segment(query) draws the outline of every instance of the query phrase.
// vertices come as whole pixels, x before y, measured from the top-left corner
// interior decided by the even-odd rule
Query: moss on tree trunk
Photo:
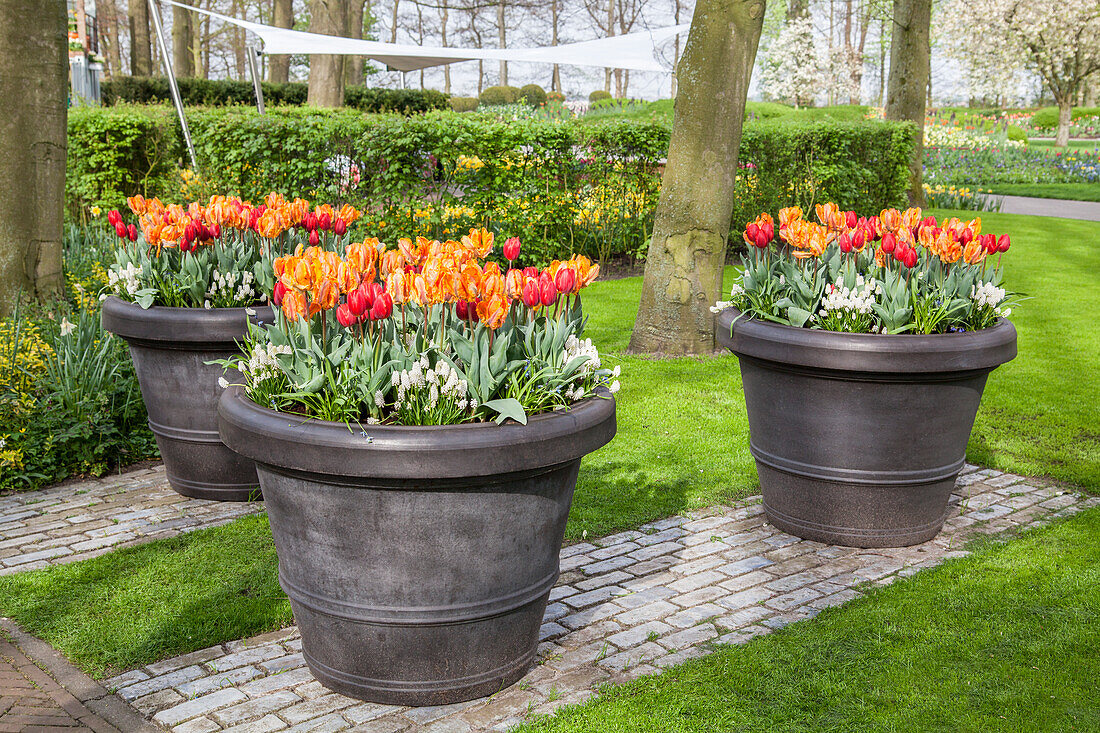
[[[67,44],[67,17],[65,0],[5,0],[0,3],[0,139],[0,316],[9,312],[21,293],[40,298],[57,292],[61,286],[61,245],[66,156]]]
[[[630,343],[630,351],[678,354],[712,352],[714,347],[713,316],[709,309],[719,297],[732,209],[738,156],[747,91],[761,32],[765,7],[764,0],[698,0],[685,49],[677,70],[678,90],[670,145],[645,271],[641,301]]]

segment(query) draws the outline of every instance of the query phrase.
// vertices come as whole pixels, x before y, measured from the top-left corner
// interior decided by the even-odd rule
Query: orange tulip
[[[408,300],[407,279],[404,271],[395,271],[386,276],[385,283],[385,287],[395,304],[402,304]]]
[[[963,251],[963,259],[966,263],[971,265],[978,264],[983,261],[987,252],[976,237],[967,244]]]
[[[308,301],[304,292],[293,290],[288,290],[283,298],[282,305],[282,311],[287,320],[296,321],[304,317],[308,310]]]
[[[508,269],[505,279],[505,292],[508,298],[512,300],[519,300],[522,296],[522,291],[526,281],[523,271],[516,268]]]
[[[803,210],[799,207],[795,206],[782,209],[779,212],[780,228],[781,232],[795,222],[803,219]]]
[[[879,220],[881,227],[880,231],[885,232],[897,232],[901,227],[903,223],[902,214],[896,209],[885,209],[880,213]]]
[[[489,329],[494,330],[500,327],[504,322],[508,313],[510,301],[502,294],[498,293],[494,293],[493,295],[479,302],[476,309],[478,317]]]
[[[476,263],[466,263],[461,272],[461,276],[456,295],[459,299],[469,301],[475,301],[482,295],[482,285],[484,277],[482,270]]]
[[[426,281],[422,273],[409,273],[406,285],[409,295],[409,299],[416,304],[422,307],[426,307],[430,302]]]

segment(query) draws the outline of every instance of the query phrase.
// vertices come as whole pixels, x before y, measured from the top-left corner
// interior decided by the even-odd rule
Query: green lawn
[[[84,668],[99,675],[280,626],[290,621],[290,611],[276,583],[276,558],[265,519],[254,519],[110,554],[70,566],[0,577],[0,611],[56,646]],[[732,355],[657,360],[616,354],[626,348],[637,306],[640,277],[596,283],[583,299],[591,336],[605,355],[605,363],[622,365],[618,434],[613,443],[584,460],[567,532],[568,539],[604,535],[686,509],[713,505],[755,493],[759,485],[747,445],[747,427],[737,361]],[[1100,324],[1093,315],[1100,311],[1100,290],[1092,279],[1100,269],[1100,223],[991,214],[983,216],[986,231],[1011,233],[1014,245],[1006,260],[1009,285],[1031,297],[1011,316],[1019,331],[1020,357],[991,375],[968,452],[973,462],[1019,473],[1051,476],[1100,492]]]
[[[745,645],[721,648],[713,655],[620,687],[609,687],[592,703],[559,711],[556,718],[539,720],[523,728],[527,733],[657,731],[672,733],[723,731],[782,733],[788,731],[1100,731],[1100,513],[1095,510],[1006,544],[991,544],[965,559],[946,564]]]
[[[993,184],[990,189],[996,194],[1002,194],[1043,198],[1100,202],[1100,183],[1052,183],[1048,184]]]
[[[1070,139],[1066,147],[1056,146],[1053,139],[1042,139],[1044,140],[1029,139],[1028,145],[1032,147],[1057,148],[1064,150],[1067,148],[1085,150],[1100,150],[1100,140],[1096,139]]]

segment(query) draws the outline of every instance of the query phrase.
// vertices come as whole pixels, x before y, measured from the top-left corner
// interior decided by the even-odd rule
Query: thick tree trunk
[[[271,55],[269,59],[268,80],[273,83],[285,83],[289,81],[290,55]],[[272,11],[272,25],[282,28],[292,28],[294,20],[293,15],[293,0],[274,0]]]
[[[0,3],[0,99],[5,111],[0,116],[0,317],[10,312],[21,293],[40,299],[59,291],[62,283],[61,243],[66,159],[67,43],[67,13],[65,0],[5,0]]]
[[[100,43],[103,50],[106,62],[106,78],[123,75],[121,59],[118,10],[114,0],[100,0],[97,10],[100,33]]]
[[[128,0],[128,12],[130,31],[130,55],[131,75],[138,76],[148,76],[152,74],[152,65],[150,23],[148,0]]]
[[[747,91],[761,33],[765,7],[764,0],[698,0],[678,73],[679,88],[676,100],[674,122],[652,239],[648,251],[640,305],[630,344],[631,352],[710,353],[714,348],[713,317],[708,308],[719,298],[734,195],[734,187]]]
[[[1072,96],[1068,95],[1056,99],[1059,111],[1059,117],[1055,140],[1055,146],[1064,147],[1068,145],[1072,118]]]
[[[498,48],[506,48],[506,31],[505,4],[504,0],[499,0],[497,7]],[[508,86],[508,67],[506,61],[502,60],[499,63],[499,84],[503,86]]]
[[[176,6],[172,6],[173,25],[172,30],[172,43],[173,71],[177,77],[194,77],[193,60],[193,55],[191,51],[191,46],[193,34],[191,11]]]
[[[924,206],[925,198],[922,184],[923,132],[926,109],[926,92],[928,84],[930,47],[929,42],[931,0],[894,0],[892,39],[890,54],[890,66],[884,115],[887,120],[908,120],[915,124],[913,155],[910,162],[910,176],[909,199],[912,206]]]
[[[316,54],[310,56],[310,66],[307,99],[308,104],[323,107],[342,107],[344,102],[344,56]],[[345,36],[347,15],[346,0],[311,0],[311,32],[337,36]]]
[[[350,0],[347,30],[347,37],[361,39],[363,35],[365,0]],[[345,81],[347,86],[361,86],[364,82],[364,76],[363,69],[365,58],[360,56],[346,56],[345,61]]]

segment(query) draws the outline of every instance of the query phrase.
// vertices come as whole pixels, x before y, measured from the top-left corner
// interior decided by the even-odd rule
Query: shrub
[[[1035,112],[1030,121],[1031,126],[1036,128],[1053,130],[1057,127],[1059,118],[1059,111],[1057,107],[1046,107]],[[1071,120],[1074,120],[1087,117],[1100,117],[1100,107],[1074,107],[1071,113]]]
[[[518,91],[515,87],[505,86],[491,86],[484,89],[479,96],[481,104],[489,106],[496,105],[511,104],[516,103],[519,99]]]
[[[476,110],[480,103],[479,99],[475,97],[451,97],[450,102],[451,109],[456,112],[471,112]]]
[[[547,94],[543,88],[536,84],[528,84],[520,88],[520,100],[525,102],[532,107],[536,107],[543,104],[547,101]]]
[[[1006,129],[1007,136],[1009,140],[1026,143],[1028,142],[1028,138],[1024,130],[1020,127],[1016,125],[1008,125]]]
[[[595,90],[588,95],[589,102],[593,103],[601,100],[605,100],[612,99],[612,95],[608,92],[604,90]]]

